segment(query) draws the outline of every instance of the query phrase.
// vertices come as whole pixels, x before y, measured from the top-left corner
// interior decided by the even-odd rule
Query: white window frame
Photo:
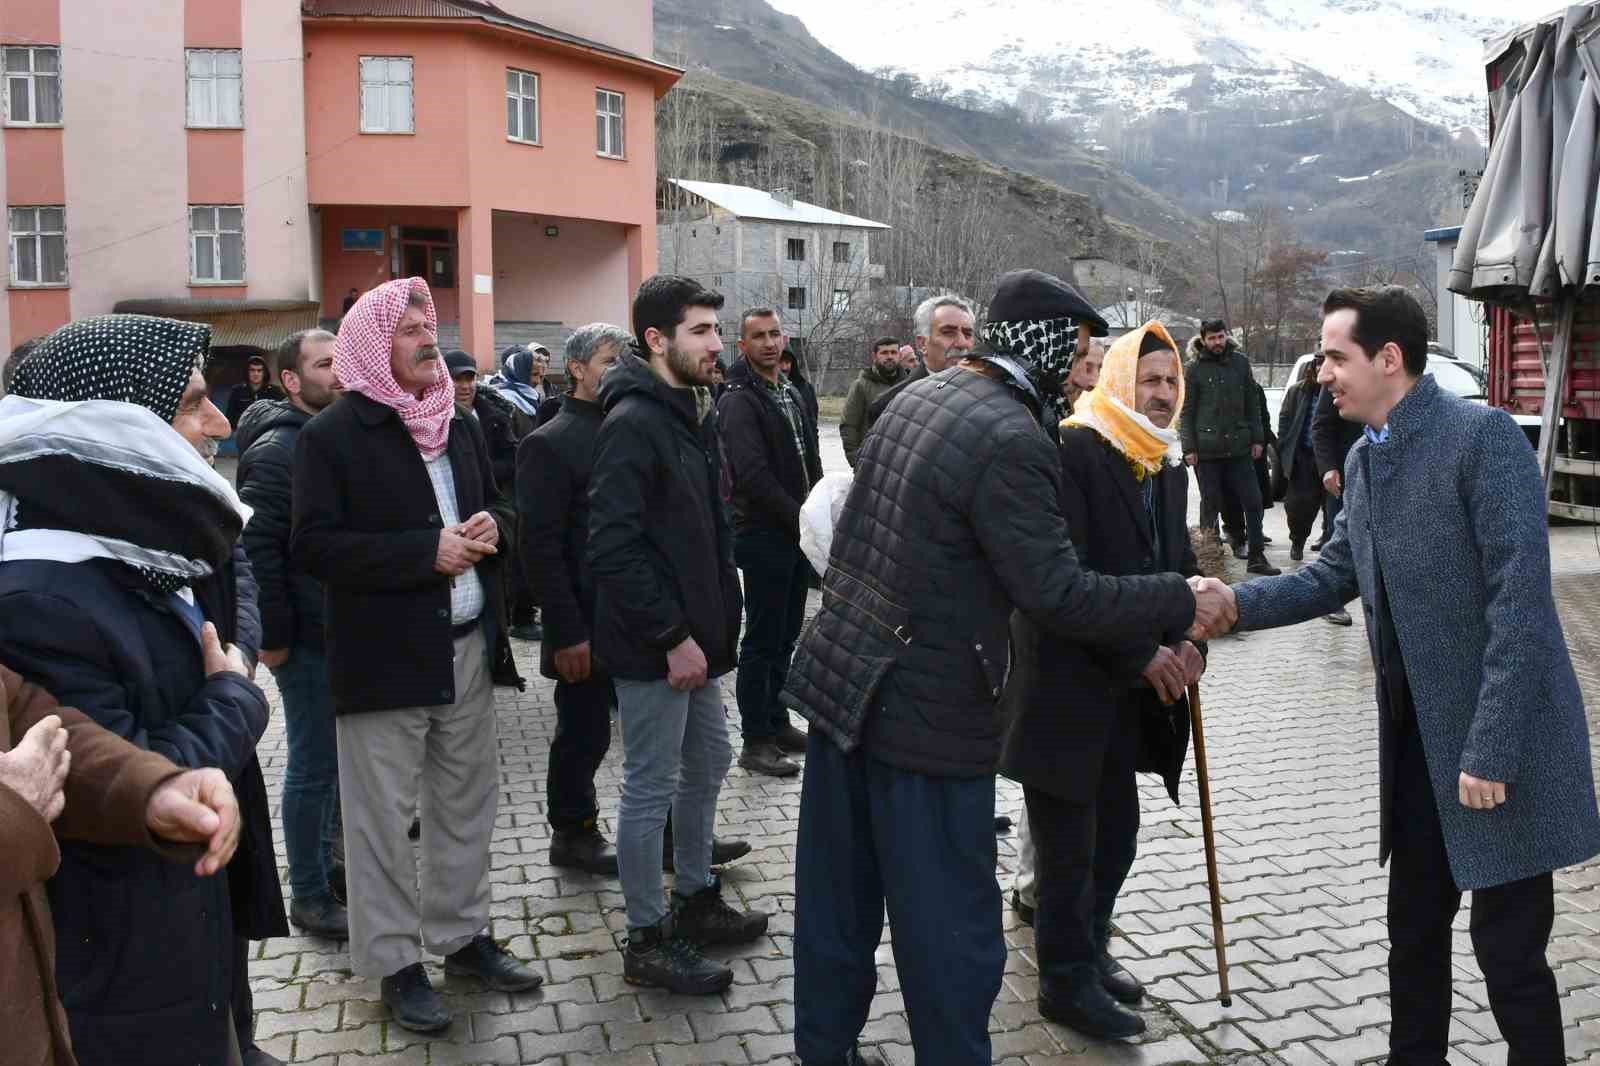
[[[786,309],[792,311],[807,311],[809,302],[809,294],[806,286],[789,286],[786,296]],[[795,303],[795,295],[799,293],[799,304]]]
[[[4,56],[0,53],[0,76],[4,81],[5,111],[5,126],[34,126],[51,128],[62,126],[64,117],[64,95],[59,91],[61,80],[61,49],[55,45],[44,46],[10,43],[0,43],[5,50],[21,49],[29,52],[29,70],[25,72],[12,72],[5,69]],[[37,121],[38,101],[37,84],[41,78],[55,78],[58,84],[58,98],[63,115],[52,121]],[[17,119],[13,117],[12,84],[15,78],[27,86],[29,119]],[[45,52],[54,53],[56,60],[55,71],[37,72],[37,55]]]
[[[847,265],[852,262],[852,246],[850,242],[836,240],[832,242],[833,249],[832,253],[834,265]]]
[[[186,110],[186,123],[189,128],[212,129],[243,129],[242,49],[228,49],[194,48],[185,50]],[[201,90],[210,94],[212,114],[221,116],[221,93],[229,84],[236,97],[235,109],[238,115],[237,122],[199,121],[196,117],[196,104]],[[216,72],[216,58],[223,55],[239,57],[238,73],[220,74]],[[207,56],[212,62],[212,72],[204,76],[193,72],[194,59]]]
[[[511,118],[508,111],[507,139],[520,144],[540,145],[541,119],[539,108],[540,75],[536,72],[507,67],[508,85],[506,92],[508,104],[515,100],[518,130],[513,131],[510,127]],[[533,129],[531,137],[526,135],[528,131],[521,129],[523,112],[522,103],[531,99],[533,106]],[[510,76],[517,76],[519,85],[514,92],[509,84]],[[527,91],[531,80],[532,92]]]
[[[597,131],[596,154],[604,158],[625,159],[625,94],[617,91],[596,87],[596,107]],[[616,143],[612,143],[611,132],[612,128],[611,119],[616,119]]]
[[[27,205],[8,207],[8,249],[10,286],[18,288],[63,288],[69,285],[69,267],[65,235],[64,205]],[[21,242],[32,242],[36,275],[43,265],[43,238],[60,236],[62,247],[62,276],[59,280],[25,279],[18,276],[20,259],[18,248]],[[62,212],[61,230],[45,230],[40,228],[40,213],[43,209]],[[33,212],[31,229],[11,229],[16,212]]]
[[[849,314],[851,303],[851,292],[847,289],[833,289],[831,297],[831,314],[840,316]]]
[[[190,254],[190,285],[240,286],[245,284],[245,227],[243,206],[236,204],[189,204]],[[224,235],[238,233],[240,246],[239,275],[236,279],[222,277],[223,262],[221,240]],[[216,276],[203,277],[198,273],[200,241],[209,241],[211,248],[211,260]],[[240,212],[239,229],[223,229],[220,224],[222,210],[236,210]],[[199,211],[210,211],[212,221],[208,227],[196,227],[194,215]]]
[[[415,61],[413,56],[385,55],[361,55],[358,60],[358,126],[360,133],[375,135],[414,135],[416,126],[416,106]],[[366,124],[365,94],[368,87],[384,89],[384,118],[387,123],[391,110],[389,97],[392,89],[402,85],[408,89],[409,109],[407,128],[402,129],[380,128],[369,128]],[[366,64],[370,61],[385,61],[385,75],[382,81],[368,81],[366,73]],[[408,78],[405,82],[390,80],[388,76],[388,63],[405,62]]]
[[[801,263],[807,261],[807,247],[808,241],[804,238],[787,237],[785,251],[785,261]],[[793,253],[797,244],[800,253],[797,257]]]

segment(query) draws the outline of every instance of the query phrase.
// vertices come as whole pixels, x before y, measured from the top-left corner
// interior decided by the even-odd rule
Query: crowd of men
[[[421,278],[392,280],[349,301],[337,332],[300,331],[248,374],[232,423],[207,397],[207,326],[121,314],[77,320],[11,358],[0,426],[0,841],[5,848],[0,1011],[27,1063],[275,1063],[254,1041],[248,943],[289,933],[257,746],[271,710],[255,674],[265,665],[281,695],[288,751],[280,810],[293,926],[339,942],[400,1027],[437,1033],[454,1022],[423,962],[508,994],[536,990],[542,975],[491,935],[489,867],[500,789],[494,686],[522,684],[509,640],[535,638],[557,708],[546,785],[550,865],[619,880],[627,918],[620,967],[627,982],[695,996],[722,992],[734,974],[706,949],[759,940],[771,916],[730,903],[717,870],[750,848],[714,835],[719,792],[735,758],[719,679],[732,671],[744,771],[803,780],[795,866],[795,1048],[802,1063],[859,1063],[886,912],[913,1042],[925,1062],[989,1063],[988,1021],[1005,962],[993,824],[996,772],[1022,783],[1027,811],[1014,907],[1035,929],[1042,1016],[1108,1041],[1141,1034],[1143,986],[1111,953],[1115,900],[1137,854],[1137,770],[1159,772],[1175,803],[1188,744],[1188,694],[1206,671],[1209,638],[1331,615],[1359,596],[1377,669],[1390,904],[1393,1063],[1442,1062],[1449,1028],[1451,921],[1466,890],[1490,1004],[1518,1063],[1562,1062],[1560,1005],[1544,953],[1553,920],[1552,871],[1600,852],[1584,711],[1551,597],[1543,511],[1531,449],[1505,415],[1443,394],[1426,374],[1426,318],[1403,289],[1337,290],[1327,298],[1320,359],[1287,393],[1274,437],[1250,365],[1221,321],[1207,322],[1187,353],[1157,321],[1115,338],[1067,281],[1030,269],[1001,276],[982,320],[961,295],[931,296],[913,313],[914,349],[882,336],[846,399],[841,432],[851,467],[820,574],[800,548],[821,472],[818,402],[770,306],[740,310],[736,362],[722,361],[721,295],[686,277],[654,276],[636,291],[629,326],[593,322],[565,341],[566,391],[550,388],[548,349],[515,345],[484,382],[471,354],[439,349],[436,306]],[[1326,518],[1319,559],[1284,576],[1265,561],[1260,463],[1275,444],[1296,561],[1319,511]],[[1190,466],[1201,485],[1201,528],[1221,523],[1256,580],[1236,587],[1200,575],[1186,520]],[[602,832],[596,782],[616,714],[624,752],[614,842]],[[230,435],[241,449],[235,490],[210,465]],[[821,610],[801,640],[809,589],[821,585]]]

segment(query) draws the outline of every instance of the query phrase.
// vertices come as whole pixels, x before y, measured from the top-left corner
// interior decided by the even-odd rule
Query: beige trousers
[[[496,726],[486,641],[481,630],[454,642],[455,704],[343,715],[337,719],[340,789],[344,818],[351,962],[357,975],[382,978],[421,960],[423,947],[435,955],[447,955],[467,945],[475,935],[489,931],[489,853],[500,791]],[[420,848],[414,848],[406,835],[414,814],[421,818]]]

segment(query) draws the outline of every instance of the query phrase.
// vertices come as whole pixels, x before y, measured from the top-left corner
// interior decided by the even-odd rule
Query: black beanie
[[[1173,348],[1163,337],[1150,329],[1143,334],[1138,354],[1140,358],[1155,351],[1169,351]]]
[[[463,350],[452,350],[445,353],[444,360],[449,374],[453,378],[465,372],[478,373],[478,369],[475,358]]]

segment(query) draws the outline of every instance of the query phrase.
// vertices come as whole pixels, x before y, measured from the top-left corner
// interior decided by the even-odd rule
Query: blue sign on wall
[[[342,250],[348,252],[368,252],[382,254],[384,247],[384,230],[380,228],[343,228],[342,233]]]

